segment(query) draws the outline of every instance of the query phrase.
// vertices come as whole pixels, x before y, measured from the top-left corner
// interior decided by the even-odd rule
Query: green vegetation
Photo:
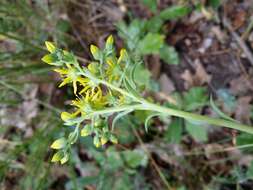
[[[251,93],[243,81],[236,89],[234,80],[242,77],[250,80],[252,73],[247,58],[239,57],[243,64],[230,70],[231,64],[222,70],[223,59],[229,62],[224,54],[230,48],[241,53],[240,49],[231,44],[233,38],[222,25],[220,15],[223,10],[237,12],[231,20],[236,32],[242,32],[241,37],[251,46],[248,37],[252,30],[252,23],[247,15],[252,9],[240,2],[234,2],[228,5],[219,0],[169,2],[146,0],[133,2],[68,0],[60,1],[31,1],[25,0],[15,1],[1,0],[0,5],[0,181],[0,189],[64,189],[68,190],[95,189],[107,190],[136,189],[174,189],[178,190],[209,189],[219,190],[228,189],[247,189],[252,186],[253,172],[252,154],[253,150]],[[207,38],[213,40],[213,46],[202,54],[197,51]],[[208,35],[211,30],[227,35],[222,42],[216,39],[216,34]],[[204,70],[199,74],[194,64],[195,59],[200,59]],[[202,75],[211,75],[211,82],[202,83]],[[150,69],[153,64],[159,64],[160,68],[159,72]],[[170,86],[169,79],[174,87],[168,93],[163,86]],[[181,77],[187,69],[191,74]],[[167,76],[165,82],[161,79],[163,74]],[[236,70],[236,74],[227,74],[226,69],[229,73]],[[238,7],[247,7],[240,12]],[[101,48],[90,44],[99,44]],[[212,62],[210,57],[218,59]],[[234,81],[228,84],[223,81]],[[53,68],[58,74],[53,73]]]

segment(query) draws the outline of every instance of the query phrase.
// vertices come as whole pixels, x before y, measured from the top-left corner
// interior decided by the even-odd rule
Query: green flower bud
[[[93,140],[94,145],[98,148],[99,146],[100,148],[101,144],[100,140],[98,136],[95,136]]]
[[[108,50],[112,49],[114,41],[113,37],[111,34],[106,40],[105,48]]]
[[[81,136],[84,137],[90,135],[92,132],[92,126],[90,125],[85,125],[83,129],[81,131]]]
[[[55,52],[56,48],[53,44],[54,43],[52,43],[48,41],[45,42],[45,43],[47,50],[51,53]]]
[[[60,138],[54,141],[51,146],[52,149],[61,149],[65,147],[67,143],[65,138],[63,137],[61,138]]]
[[[64,153],[61,149],[61,151],[56,152],[53,156],[51,160],[51,162],[57,162],[64,158]]]
[[[107,143],[109,139],[108,139],[106,135],[103,135],[101,138],[101,144],[103,145]]]
[[[101,58],[101,54],[102,54],[98,47],[94,45],[91,45],[90,48],[90,50],[92,54],[94,59],[96,60],[100,60]]]
[[[118,142],[118,140],[116,136],[115,135],[111,135],[110,137],[110,141],[115,144],[119,143]]]
[[[62,164],[66,163],[69,159],[69,154],[70,153],[66,152],[65,151],[64,156],[60,161],[61,165]]]

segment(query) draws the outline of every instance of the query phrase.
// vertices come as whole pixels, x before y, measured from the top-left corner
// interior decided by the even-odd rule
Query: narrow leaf
[[[218,108],[215,104],[213,100],[212,96],[210,96],[210,104],[212,108],[215,112],[216,113],[222,118],[227,120],[237,122],[237,121],[227,115]]]
[[[113,132],[116,123],[119,119],[132,112],[134,110],[130,109],[132,110],[127,110],[122,112],[118,114],[117,115],[113,120],[112,125],[112,130]]]
[[[150,120],[154,117],[161,115],[160,113],[154,113],[150,115],[146,118],[144,126],[145,126],[145,131],[148,132],[148,124]]]

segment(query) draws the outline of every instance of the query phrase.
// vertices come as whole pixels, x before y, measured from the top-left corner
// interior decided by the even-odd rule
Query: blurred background
[[[212,94],[218,107],[228,115],[243,123],[252,125],[253,113],[252,109],[253,73],[253,4],[252,0],[77,0],[0,0],[0,189],[7,190],[64,190],[91,190],[100,189],[104,190],[155,189],[188,190],[253,190],[253,136],[238,131],[186,122],[177,118],[155,118],[150,122],[149,133],[145,132],[144,123],[147,112],[136,112],[119,120],[116,126],[116,132],[119,139],[119,145],[107,145],[99,149],[95,148],[90,137],[80,138],[72,150],[70,161],[63,165],[50,163],[53,152],[49,145],[56,139],[69,133],[72,129],[64,125],[60,118],[61,111],[68,110],[70,101],[74,98],[71,87],[57,88],[60,79],[58,75],[52,72],[50,66],[42,63],[41,58],[46,52],[44,45],[45,40],[54,42],[58,46],[71,51],[79,57],[80,63],[85,65],[91,58],[88,46],[92,43],[102,47],[107,36],[113,34],[118,49],[126,47],[130,53],[137,53],[145,61],[137,71],[136,81],[147,88],[145,96],[165,106],[177,102],[177,108],[214,117],[218,115],[209,107],[209,95]]]

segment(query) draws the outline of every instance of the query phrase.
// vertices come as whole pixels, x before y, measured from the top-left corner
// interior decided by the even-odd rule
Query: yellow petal
[[[77,92],[77,82],[75,81],[73,81],[73,87],[75,96]]]
[[[61,87],[71,82],[71,79],[69,78],[65,78],[59,86],[60,87]]]

